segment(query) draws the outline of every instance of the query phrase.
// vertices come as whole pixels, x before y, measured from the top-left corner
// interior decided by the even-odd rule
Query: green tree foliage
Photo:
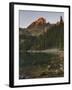
[[[20,47],[19,45],[20,49],[20,50],[24,50],[24,51],[32,49],[37,50],[41,50],[51,48],[56,48],[63,49],[64,47],[64,24],[60,23],[61,24],[56,25],[58,24],[53,25],[50,29],[47,30],[47,32],[45,32],[42,34],[38,36],[34,36],[28,35],[25,34],[24,36],[24,34],[19,36],[19,40],[20,44],[19,42]],[[25,41],[21,43],[21,40],[23,40]]]

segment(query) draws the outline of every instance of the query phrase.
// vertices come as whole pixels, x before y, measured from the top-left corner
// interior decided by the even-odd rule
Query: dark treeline
[[[41,50],[45,49],[56,48],[63,49],[64,47],[64,24],[60,24],[62,23],[58,24],[59,25],[56,24],[49,29],[45,32],[42,34],[38,36],[34,36],[26,34],[27,33],[19,34],[19,43],[20,47],[19,45],[20,50],[26,51],[27,50]],[[23,31],[23,30],[20,29],[20,31],[24,32]]]

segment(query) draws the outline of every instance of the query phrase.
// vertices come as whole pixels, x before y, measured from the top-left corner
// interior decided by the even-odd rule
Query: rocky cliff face
[[[27,27],[27,31],[31,33],[33,36],[37,36],[47,31],[47,30],[50,26],[50,24],[46,22],[46,19],[42,17],[39,18],[33,22]]]
[[[46,20],[42,17],[39,18],[33,22],[32,21],[32,25],[31,23],[27,28],[31,28],[41,26],[45,24],[46,24]]]
[[[38,19],[35,23],[35,24],[39,26],[40,25],[46,24],[46,20],[42,17]]]

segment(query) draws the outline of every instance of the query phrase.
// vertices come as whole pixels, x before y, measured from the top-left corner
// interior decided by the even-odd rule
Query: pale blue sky
[[[19,27],[24,28],[25,28],[29,25],[34,21],[38,19],[40,17],[44,17],[46,20],[46,22],[55,23],[60,20],[60,16],[62,16],[64,20],[64,13],[62,12],[55,12],[41,11],[37,11],[23,10],[19,10]]]

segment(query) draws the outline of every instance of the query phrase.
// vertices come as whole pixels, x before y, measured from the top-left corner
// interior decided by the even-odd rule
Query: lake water
[[[23,52],[19,54],[19,79],[23,79],[38,78],[48,78],[53,77],[51,78],[56,77],[63,77],[64,75],[64,57],[62,52],[62,58],[59,54],[51,53],[39,53],[41,52],[37,53],[30,53],[32,52],[28,53],[29,52],[23,53]]]

